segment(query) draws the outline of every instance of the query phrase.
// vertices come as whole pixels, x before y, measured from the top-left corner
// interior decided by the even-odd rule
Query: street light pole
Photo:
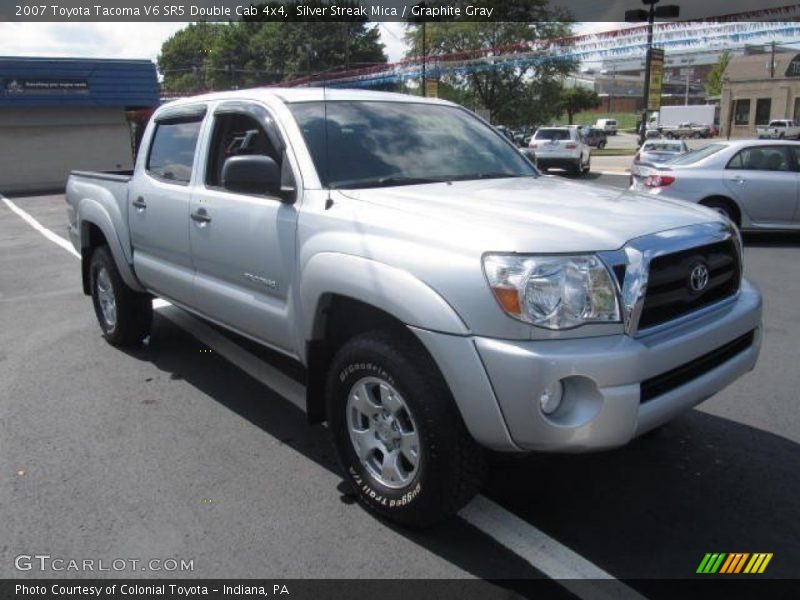
[[[632,10],[626,11],[625,16],[626,22],[638,22],[647,21],[647,38],[645,67],[644,94],[644,104],[639,134],[640,136],[640,143],[644,143],[647,120],[649,103],[651,70],[651,53],[653,42],[653,29],[655,18],[677,18],[679,15],[679,7],[675,5],[664,6],[657,8],[655,5],[661,0],[642,0],[643,4],[648,5],[650,10]],[[660,61],[663,63],[663,56]]]
[[[655,19],[655,3],[659,1],[657,0],[649,5],[648,20],[648,25],[645,67],[644,90],[643,94],[644,104],[640,129],[639,134],[639,143],[642,144],[644,143],[647,122],[650,88],[651,67],[649,58],[653,40],[653,27]]]

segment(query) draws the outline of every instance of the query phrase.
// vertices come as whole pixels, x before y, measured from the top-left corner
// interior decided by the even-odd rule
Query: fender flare
[[[325,296],[335,294],[350,297],[375,307],[393,316],[405,324],[419,328],[457,335],[469,335],[469,329],[455,310],[446,300],[427,284],[406,271],[375,260],[342,253],[322,252],[311,257],[304,266],[299,288],[300,298],[307,318],[302,332],[305,340],[315,339],[317,333],[314,329]]]
[[[90,243],[87,224],[95,225],[101,231],[107,242],[113,258],[123,280],[130,288],[138,292],[146,291],[137,280],[111,217],[105,207],[97,201],[89,198],[85,198],[80,201],[78,209],[78,221],[80,225],[80,242],[83,256],[83,250],[89,247]]]

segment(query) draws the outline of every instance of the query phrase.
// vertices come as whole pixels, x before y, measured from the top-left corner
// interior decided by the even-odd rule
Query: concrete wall
[[[123,108],[70,107],[66,108],[10,108],[0,108],[0,193],[10,193],[59,189],[64,187],[69,172],[74,169],[97,170],[132,169],[132,156],[130,131]]]

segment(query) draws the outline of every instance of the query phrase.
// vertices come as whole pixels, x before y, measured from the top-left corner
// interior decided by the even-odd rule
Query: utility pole
[[[771,48],[770,71],[770,77],[773,78],[775,77],[775,62],[776,42],[772,40],[771,44]]]
[[[690,75],[688,71],[689,70],[687,70],[685,78],[685,106],[689,106],[689,83]]]

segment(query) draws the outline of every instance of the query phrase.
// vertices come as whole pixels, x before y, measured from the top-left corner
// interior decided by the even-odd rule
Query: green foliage
[[[284,20],[268,21],[253,17],[240,21],[221,24],[195,23],[178,32],[165,42],[158,60],[159,69],[164,77],[164,86],[168,91],[187,92],[209,89],[227,89],[271,84],[308,75],[387,62],[378,28],[361,20],[329,22],[302,22],[289,18]],[[294,15],[294,2],[285,5],[290,15]],[[330,2],[316,1],[321,6]]]
[[[409,46],[408,56],[421,56],[423,52],[423,28],[425,32],[425,54],[435,62],[435,55],[458,53],[481,50],[480,58],[489,64],[493,56],[528,53],[527,43],[571,35],[571,29],[567,16],[563,11],[551,9],[546,0],[484,0],[467,2],[475,6],[493,7],[510,20],[499,22],[433,22],[408,24],[405,38]],[[552,101],[561,79],[578,68],[575,60],[544,56],[536,64],[522,63],[516,65],[505,62],[488,69],[442,75],[444,83],[474,99],[472,104],[487,109],[493,121],[511,125],[545,122],[556,115]],[[466,2],[425,2],[430,8],[439,4],[458,5]]]
[[[712,68],[708,75],[705,87],[708,96],[717,96],[721,94],[722,90],[722,80],[725,71],[732,57],[732,54],[730,50],[725,50],[720,56],[717,63]]]
[[[574,115],[579,112],[588,109],[599,107],[602,102],[596,92],[585,87],[575,86],[575,87],[564,89],[560,96],[560,106],[567,115],[568,120],[568,124],[573,124]]]

